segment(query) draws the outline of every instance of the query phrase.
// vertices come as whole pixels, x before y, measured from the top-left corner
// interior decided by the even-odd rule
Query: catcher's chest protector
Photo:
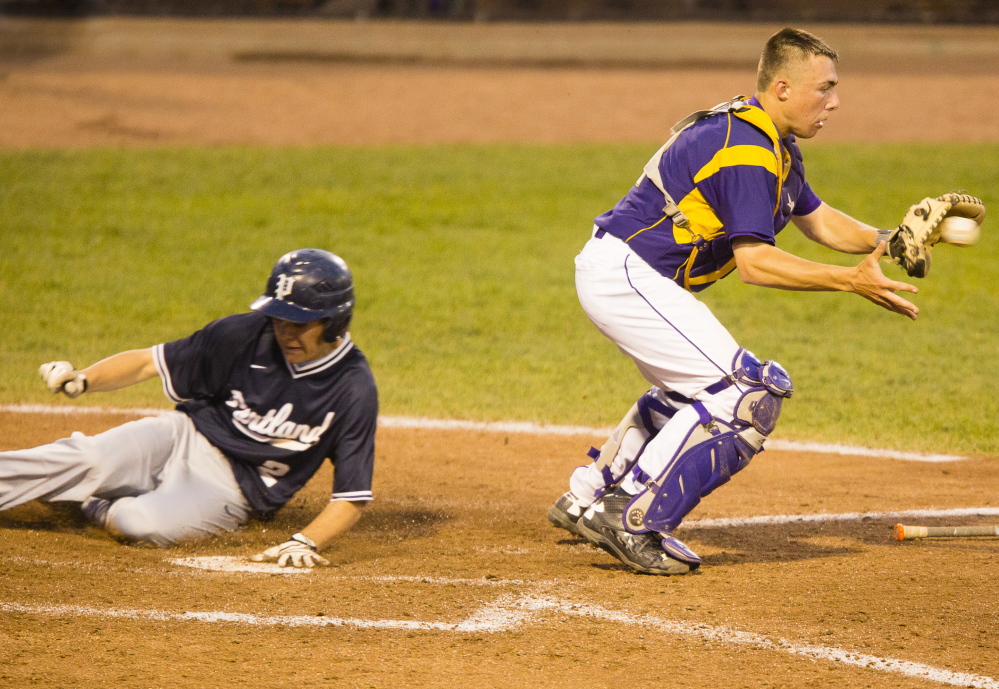
[[[665,187],[659,167],[664,154],[684,131],[703,119],[721,115],[736,117],[749,123],[767,135],[772,142],[778,170],[776,196],[778,200],[774,211],[775,215],[779,209],[782,183],[786,176],[791,163],[789,155],[781,147],[779,134],[771,119],[762,109],[745,103],[747,96],[738,96],[731,101],[720,104],[709,110],[696,111],[676,124],[671,129],[672,136],[652,157],[645,166],[643,172],[663,194],[665,199],[664,212],[676,226],[690,229],[690,224]]]

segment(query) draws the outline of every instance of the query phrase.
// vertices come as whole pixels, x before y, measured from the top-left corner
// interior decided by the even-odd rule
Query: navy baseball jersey
[[[747,235],[770,244],[794,215],[808,215],[822,203],[806,181],[802,157],[793,135],[780,138],[775,125],[754,97],[744,101],[737,111],[707,117],[682,132],[662,154],[657,164],[664,186],[690,222],[690,230],[673,225],[664,212],[664,193],[644,174],[617,206],[596,218],[597,227],[623,240],[654,269],[686,289],[697,293],[736,268],[731,239]]]
[[[347,335],[335,350],[321,359],[300,364],[288,364],[276,341],[268,317],[253,312],[222,317],[186,338],[153,347],[154,360],[168,397],[192,419],[198,431],[228,457],[240,487],[254,509],[268,513],[286,503],[329,458],[334,466],[332,500],[370,501],[378,404],[375,383],[366,359]]]

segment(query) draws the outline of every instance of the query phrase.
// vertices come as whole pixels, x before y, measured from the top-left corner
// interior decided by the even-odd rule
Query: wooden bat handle
[[[910,526],[896,523],[895,530],[895,538],[899,541],[921,538],[946,537],[980,537],[999,536],[999,526],[966,526],[942,527]]]

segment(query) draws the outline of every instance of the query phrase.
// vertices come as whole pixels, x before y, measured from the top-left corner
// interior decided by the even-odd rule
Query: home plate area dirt
[[[771,448],[699,506],[676,534],[704,558],[697,574],[669,578],[633,574],[609,555],[549,525],[544,514],[599,436],[478,430],[381,427],[373,500],[358,526],[327,553],[333,566],[306,572],[252,564],[247,557],[283,539],[309,521],[328,500],[331,476],[327,468],[270,522],[252,522],[236,533],[191,546],[159,549],[123,545],[84,523],[76,510],[33,503],[0,514],[0,686],[101,687],[559,687],[999,687],[999,538],[894,541],[893,525],[903,519],[942,525],[999,523],[999,474],[991,457],[933,463]],[[751,70],[471,68],[349,64],[234,63],[179,66],[139,60],[111,63],[64,55],[2,66],[0,147],[12,148],[255,144],[282,145],[483,142],[659,141],[672,123],[688,113],[753,88]],[[840,91],[844,105],[823,134],[824,141],[999,140],[995,75],[988,70],[952,74],[852,72],[844,63]],[[35,414],[0,411],[0,450],[32,446],[80,431],[95,433],[132,418],[130,414]],[[916,92],[921,104],[899,117],[897,104],[910,102]]]
[[[730,686],[999,687],[998,603],[995,594],[999,539],[938,539],[899,543],[892,538],[899,511],[925,510],[924,524],[978,524],[999,522],[999,482],[987,457],[935,463],[770,449],[700,505],[677,534],[705,559],[697,574],[670,578],[633,574],[604,552],[547,524],[545,512],[597,436],[382,427],[379,431],[375,497],[357,528],[329,553],[333,566],[306,572],[249,563],[246,557],[287,536],[322,508],[332,475],[322,471],[275,519],[199,545],[160,549],[122,545],[84,522],[74,510],[31,503],[0,514],[2,684],[9,686],[291,686],[306,683],[350,687],[607,687],[635,680],[700,687]],[[78,430],[93,434],[128,419],[130,415],[0,413],[0,450],[42,443]]]

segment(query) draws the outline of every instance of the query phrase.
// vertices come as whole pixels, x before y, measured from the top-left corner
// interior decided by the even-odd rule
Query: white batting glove
[[[75,399],[86,391],[88,387],[88,382],[85,374],[77,370],[69,361],[48,362],[40,366],[39,373],[51,393],[56,394],[61,392],[71,399]]]
[[[261,553],[251,556],[250,560],[256,562],[276,562],[281,567],[291,566],[301,568],[311,568],[317,565],[329,566],[330,562],[317,553],[315,542],[304,534],[296,533],[288,541],[268,549]]]

